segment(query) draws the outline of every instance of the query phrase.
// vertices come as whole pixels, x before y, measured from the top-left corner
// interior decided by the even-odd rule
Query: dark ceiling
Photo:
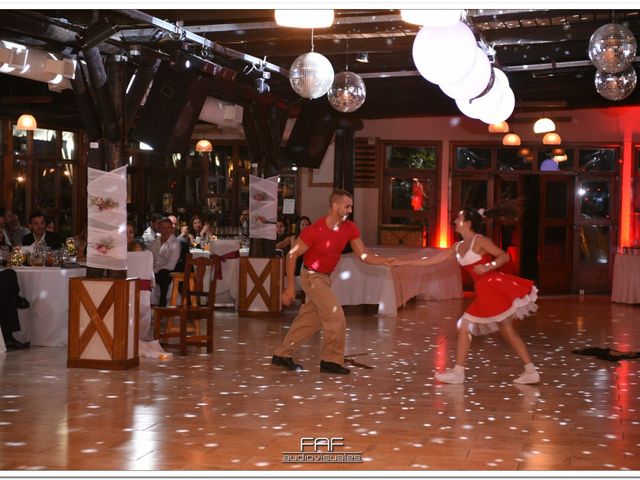
[[[205,52],[208,61],[238,72],[232,82],[229,76],[217,81],[212,89],[212,95],[241,103],[259,98],[254,86],[255,79],[259,74],[242,53],[266,61],[273,70],[268,83],[272,91],[259,97],[266,102],[292,107],[299,103],[299,98],[290,87],[286,74],[293,60],[299,55],[310,50],[311,36],[308,30],[281,28],[274,23],[274,10],[148,10],[144,11],[88,10],[5,11],[0,18],[0,39],[13,41],[73,56],[79,53],[79,45],[103,25],[114,28],[98,46],[103,53],[127,53],[133,45],[141,46],[143,51],[173,59],[181,51],[200,57],[203,50],[195,35],[213,42],[214,48]],[[595,69],[589,61],[587,51],[590,36],[598,27],[613,21],[625,24],[637,36],[640,32],[640,11],[582,10],[468,10],[466,20],[478,39],[495,50],[494,65],[506,71],[516,98],[516,111],[583,108],[640,104],[640,87],[623,102],[611,102],[601,97],[594,88]],[[331,61],[336,72],[343,70],[347,64],[350,70],[363,76],[367,89],[367,99],[363,107],[353,115],[364,118],[457,114],[455,103],[441,92],[439,88],[416,74],[411,53],[413,41],[419,27],[401,21],[399,10],[337,10],[333,27],[314,30],[315,51],[324,55]],[[69,93],[49,93],[45,84],[0,74],[0,114],[16,115],[29,103],[31,109],[53,122],[79,122],[73,95]],[[168,31],[163,25],[183,25],[193,36]],[[356,62],[354,58],[361,52],[368,52],[369,64]]]

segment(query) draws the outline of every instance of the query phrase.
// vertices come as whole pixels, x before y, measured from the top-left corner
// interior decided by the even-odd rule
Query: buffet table
[[[378,315],[396,316],[398,308],[404,306],[408,300],[418,295],[426,299],[439,300],[463,297],[460,267],[454,259],[439,265],[426,267],[418,266],[403,266],[390,268],[379,265],[368,265],[356,258],[354,253],[343,255],[332,275],[332,289],[343,305],[378,304]],[[377,247],[367,249],[380,255],[410,258],[417,258],[438,253],[437,249],[423,249],[395,247]]]
[[[640,303],[640,255],[618,254],[615,255],[611,299],[612,301],[630,304],[635,304]]]

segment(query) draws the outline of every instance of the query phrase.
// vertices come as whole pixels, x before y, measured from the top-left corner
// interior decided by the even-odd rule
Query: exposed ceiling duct
[[[0,72],[29,79],[48,83],[50,90],[59,91],[72,88],[69,79],[73,79],[75,75],[76,60],[62,57],[62,55],[35,48],[22,45],[0,39]]]

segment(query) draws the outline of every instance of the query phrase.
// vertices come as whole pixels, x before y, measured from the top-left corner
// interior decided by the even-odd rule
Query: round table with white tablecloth
[[[29,341],[34,346],[66,346],[68,339],[68,320],[69,278],[83,276],[87,273],[85,268],[33,267],[14,267],[20,287],[20,295],[26,298],[30,303],[30,307],[19,311],[19,315],[21,330],[14,333],[14,337],[20,341]]]

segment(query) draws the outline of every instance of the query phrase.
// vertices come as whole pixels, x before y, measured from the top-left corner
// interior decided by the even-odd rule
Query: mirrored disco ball
[[[301,96],[308,99],[313,99],[318,98],[327,93],[333,82],[334,76],[334,71],[332,66],[328,59],[322,55],[314,52],[308,52],[297,57],[292,64],[290,68],[289,78],[291,86],[296,93]]]
[[[341,112],[351,112],[355,111],[362,106],[366,98],[366,90],[364,82],[360,76],[350,71],[346,71],[336,74],[332,85],[327,94],[329,102],[333,108]]]
[[[618,101],[626,98],[632,93],[636,86],[637,78],[634,67],[630,66],[625,71],[618,73],[610,73],[597,70],[595,77],[595,85],[598,92],[603,97],[613,101]]]
[[[611,23],[598,28],[592,35],[590,39],[588,53],[591,60],[598,70],[602,70],[611,73],[615,73],[620,72],[628,67],[631,63],[636,53],[637,42],[633,34],[627,27],[615,23]]]

